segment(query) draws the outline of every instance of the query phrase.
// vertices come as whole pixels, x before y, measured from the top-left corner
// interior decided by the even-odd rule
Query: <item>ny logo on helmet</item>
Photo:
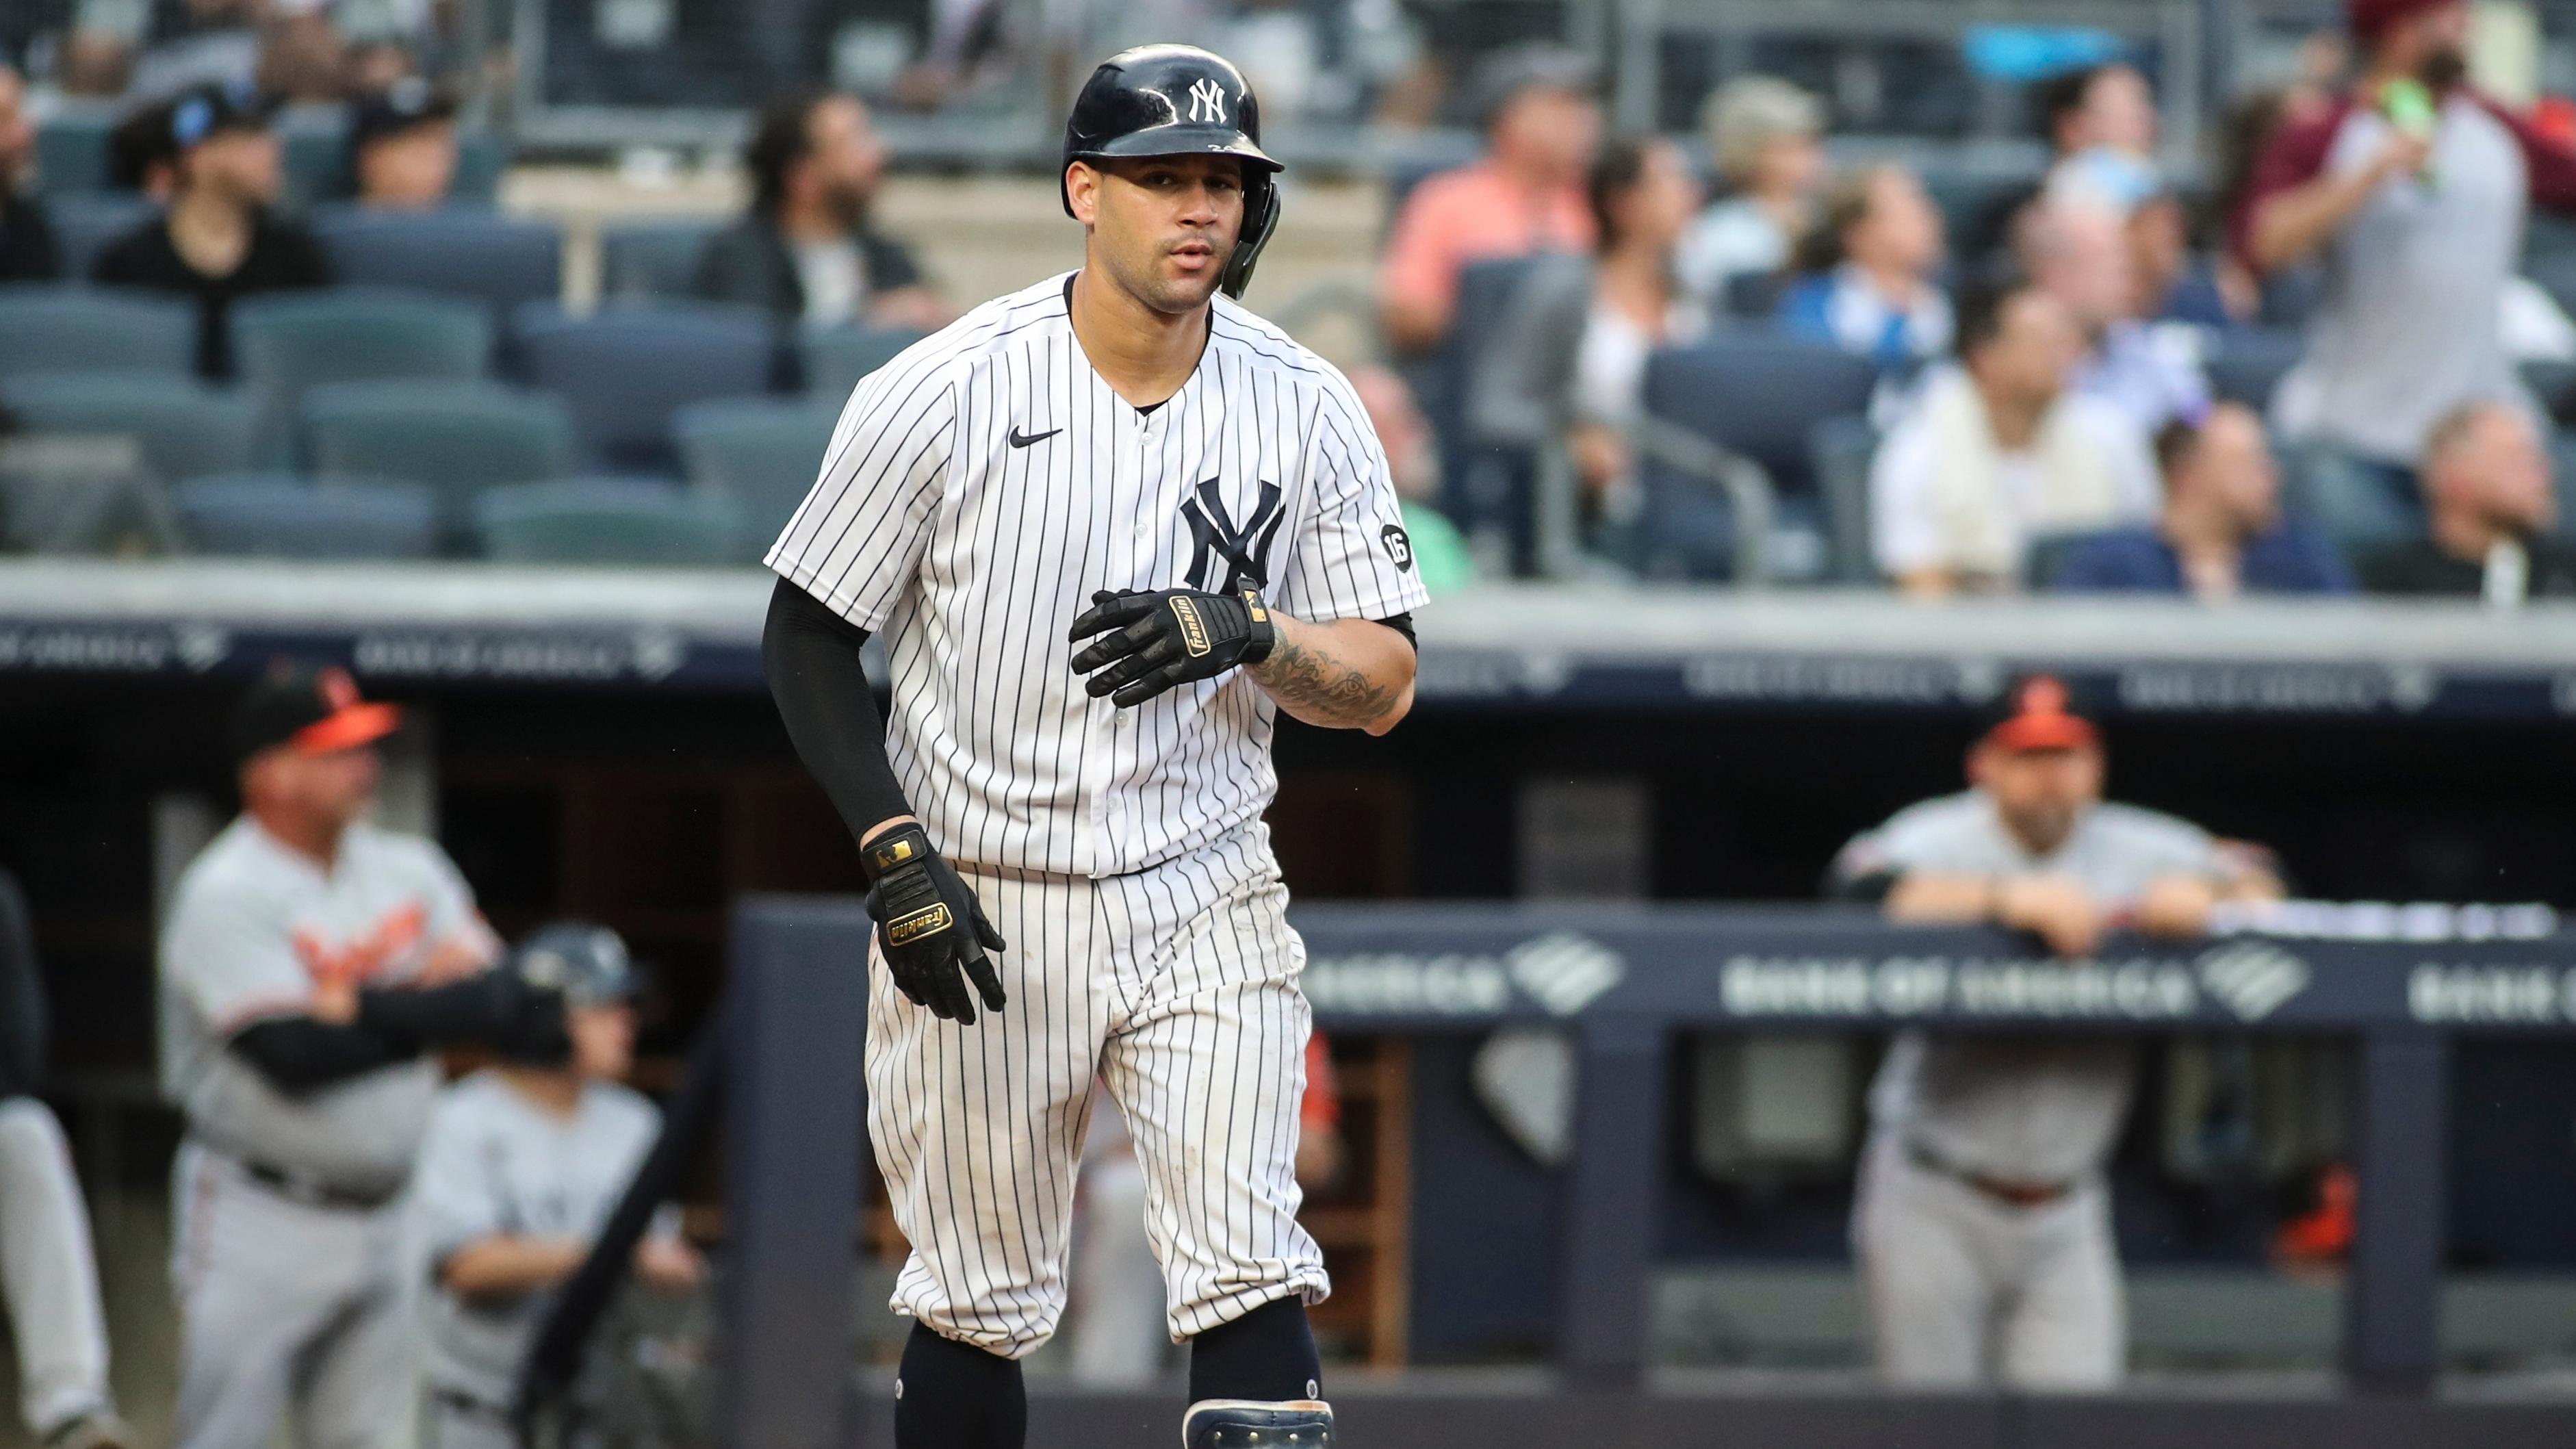
[[[1220,83],[1212,78],[1204,78],[1194,83],[1190,93],[1190,122],[1198,124],[1213,124],[1222,125],[1227,123],[1224,91]]]

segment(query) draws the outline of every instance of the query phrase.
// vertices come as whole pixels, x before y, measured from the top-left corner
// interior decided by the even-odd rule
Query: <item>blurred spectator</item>
[[[1881,569],[1909,593],[1929,596],[1958,590],[2012,587],[2019,580],[2028,541],[2036,535],[2098,529],[2154,515],[2156,483],[2145,440],[2125,415],[2105,401],[2069,391],[2082,351],[2082,337],[2062,301],[2021,278],[1977,281],[1962,293],[1958,366],[1936,370],[1873,460],[1870,481],[1874,555]]]
[[[2125,62],[2112,62],[2084,68],[2056,78],[2042,88],[2039,105],[2055,156],[2042,189],[2049,201],[2089,202],[2121,217],[2163,188],[2155,156],[2158,120],[2153,94],[2142,72]]]
[[[1676,264],[1681,282],[1707,306],[1723,306],[1730,280],[1742,274],[1773,275],[1787,267],[1794,245],[1813,228],[1816,196],[1827,175],[1827,160],[1821,139],[1826,117],[1822,101],[1786,81],[1764,75],[1735,80],[1712,94],[1703,111],[1703,123],[1717,172],[1729,194],[1703,214],[1683,242]]]
[[[223,86],[206,86],[184,95],[167,109],[166,138],[174,189],[166,213],[104,250],[93,265],[93,281],[192,295],[200,303],[199,371],[208,378],[229,379],[233,370],[228,321],[232,300],[274,290],[320,287],[331,281],[327,259],[310,233],[269,213],[281,189],[281,152],[264,103]]]
[[[447,203],[459,156],[455,102],[418,78],[405,78],[379,94],[364,97],[352,106],[348,141],[356,201],[359,206],[389,210],[428,211]]]
[[[261,46],[252,81],[259,91],[279,105],[341,106],[350,96],[348,48],[328,9],[313,7],[283,7],[261,30]]]
[[[150,200],[166,204],[175,188],[177,148],[173,140],[171,121],[175,103],[163,102],[138,108],[118,122],[108,138],[108,165],[112,184],[139,193]]]
[[[2144,199],[2129,213],[2125,231],[2133,285],[2126,314],[2145,323],[2177,323],[2207,329],[2223,329],[2252,320],[2261,300],[2249,275],[2227,258],[2201,255],[2193,247],[2190,215],[2179,198],[2167,190]]]
[[[130,95],[149,101],[169,100],[200,86],[251,87],[257,83],[261,59],[261,26],[270,0],[182,0],[175,25],[155,24],[161,37],[134,59]]]
[[[132,45],[121,35],[92,26],[76,26],[64,35],[56,60],[54,83],[66,97],[112,99],[128,94],[136,58]]]
[[[1827,192],[1819,225],[1803,241],[1796,263],[1802,275],[1783,299],[1780,321],[1791,335],[1834,344],[1869,357],[1890,374],[1902,375],[1951,348],[1954,325],[1953,307],[1937,281],[1946,251],[1942,218],[1917,177],[1906,168],[1892,164],[1867,167],[1838,179]]]
[[[2318,454],[2308,469],[2322,520],[2340,543],[2367,545],[2411,536],[2415,512],[2407,471],[2435,422],[2467,402],[2523,398],[2497,332],[2500,297],[2515,268],[2528,203],[2576,209],[2576,156],[2463,84],[2466,0],[2350,0],[2351,28],[2366,53],[2365,74],[2350,93],[2313,118],[2287,121],[2272,140],[2236,216],[2235,244],[2253,267],[2268,273],[2321,254],[2334,280],[2313,321],[2307,354],[2275,394],[2275,424]]]
[[[2221,403],[2200,424],[2175,420],[2157,436],[2155,452],[2164,480],[2164,507],[2157,524],[2107,532],[2077,544],[2064,558],[2053,582],[2059,590],[2186,594],[2203,601],[2222,601],[2246,593],[2350,593],[2352,576],[2333,546],[2310,526],[2280,516],[2280,476],[2259,417],[2241,404]]]
[[[709,299],[761,307],[782,322],[817,327],[859,322],[876,327],[930,329],[945,323],[953,313],[929,287],[909,248],[873,229],[870,213],[887,157],[864,105],[853,97],[823,95],[785,101],[765,111],[745,152],[754,190],[749,210],[737,224],[711,238],[698,263],[697,291]]]
[[[1473,165],[1427,179],[1414,189],[1395,222],[1379,278],[1379,309],[1386,340],[1400,353],[1420,352],[1438,343],[1451,326],[1459,274],[1471,262],[1552,252],[1580,252],[1590,248],[1594,233],[1582,186],[1600,137],[1601,119],[1588,63],[1556,47],[1534,46],[1503,52],[1488,62],[1476,81],[1487,154]]]
[[[661,1132],[660,1112],[622,1082],[633,1068],[636,980],[621,938],[601,927],[566,922],[536,931],[500,969],[564,995],[564,1031],[558,1039],[532,1044],[442,1090],[423,1138],[409,1206],[407,1253],[423,1289],[423,1449],[516,1449],[511,1417],[524,1363],[556,1290],[579,1269]],[[634,1272],[650,1289],[686,1293],[703,1280],[704,1262],[681,1236],[676,1213],[665,1213],[632,1254]]]
[[[1675,253],[1699,205],[1700,188],[1679,145],[1663,138],[1620,139],[1605,147],[1590,174],[1588,192],[1597,238],[1595,263],[1581,339],[1573,360],[1570,441],[1580,477],[1595,494],[1627,482],[1632,468],[1624,431],[1642,415],[1645,367],[1656,349],[1690,341],[1706,330],[1706,311],[1682,290],[1675,272]]]
[[[1436,440],[1404,381],[1390,368],[1373,365],[1353,369],[1348,378],[1387,456],[1415,569],[1427,590],[1438,597],[1473,583],[1474,563],[1465,538],[1452,521],[1435,506],[1440,486]]]
[[[2196,338],[2176,330],[2150,328],[2136,319],[2138,294],[2129,239],[2110,208],[2085,200],[2044,199],[2024,215],[2014,238],[2021,265],[2038,286],[2063,303],[2085,337],[2086,352],[2074,382],[2078,391],[2120,407],[2143,434],[2151,436],[2178,418],[2195,422],[2209,406],[2209,390],[2196,359]]]
[[[108,1341],[89,1219],[62,1126],[36,1093],[45,1085],[46,1007],[26,902],[14,878],[0,869],[0,1291],[5,1291],[8,1327],[17,1353],[22,1417],[44,1449],[131,1449],[134,1437],[114,1413],[108,1380]]]
[[[1891,1047],[1869,1100],[1873,1127],[1854,1206],[1853,1233],[1880,1371],[1899,1385],[1948,1388],[2101,1389],[2115,1385],[2126,1370],[2122,1284],[2103,1169],[2133,1098],[2137,1048],[2123,1041],[1905,1033]],[[1844,847],[1828,879],[1837,895],[1879,902],[1891,921],[1926,924],[1987,923],[2024,934],[2053,957],[2086,961],[2118,925],[2160,938],[2201,937],[2221,900],[2277,897],[2280,887],[2197,827],[2167,815],[2102,800],[2106,761],[2099,734],[2056,679],[2023,680],[1968,757],[1969,790],[1912,806]]]
[[[2563,597],[2576,593],[2576,553],[2551,534],[2557,508],[2548,455],[2528,415],[2506,404],[2485,403],[2458,408],[2434,427],[2420,471],[2427,527],[2417,539],[2362,552],[2359,565],[2366,588],[2375,593],[2478,598],[2496,607],[2512,607],[2532,596]]]
[[[24,82],[15,70],[0,63],[0,282],[48,280],[58,276],[60,265],[52,228],[42,205],[22,193],[35,159],[35,129],[26,111]]]

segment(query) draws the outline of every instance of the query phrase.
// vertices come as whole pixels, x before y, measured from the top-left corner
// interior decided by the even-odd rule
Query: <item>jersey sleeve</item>
[[[228,893],[200,887],[180,891],[160,945],[162,989],[175,994],[217,1040],[226,1039],[243,1027],[268,1017],[304,1014],[309,1007],[313,983],[282,913],[255,893]]]
[[[917,571],[955,446],[956,405],[953,376],[942,359],[906,353],[861,381],[844,409],[813,487],[764,559],[767,566],[863,629],[877,630]]]
[[[432,1281],[443,1272],[448,1259],[465,1247],[503,1233],[503,1205],[496,1200],[492,1175],[480,1160],[469,1087],[461,1086],[444,1093],[426,1131],[414,1174],[408,1209],[410,1237]]]
[[[1335,374],[1320,395],[1309,482],[1310,504],[1294,538],[1283,576],[1270,601],[1294,617],[1316,623],[1356,618],[1382,620],[1419,609],[1427,602],[1383,448],[1348,386]]]

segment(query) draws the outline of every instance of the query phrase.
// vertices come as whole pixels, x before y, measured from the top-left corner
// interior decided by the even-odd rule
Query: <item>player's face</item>
[[[1980,746],[1972,758],[1971,773],[1977,784],[1988,794],[2009,830],[2024,846],[2038,853],[2053,850],[2069,836],[2081,814],[2101,796],[2104,757],[2098,748],[2083,748],[2015,751],[1989,744]]]
[[[363,817],[373,805],[381,779],[381,755],[373,745],[315,754],[282,747],[255,758],[250,767],[245,793],[257,798],[261,806],[313,827],[335,831]]]
[[[1243,163],[1224,155],[1113,159],[1097,167],[1075,162],[1067,177],[1075,215],[1090,228],[1090,255],[1121,289],[1155,311],[1176,315],[1204,306],[1215,291],[1238,238],[1244,217]]]
[[[566,1012],[566,1029],[572,1043],[573,1067],[587,1080],[616,1080],[624,1078],[632,1068],[635,1028],[633,1009],[622,1005],[577,1006]]]

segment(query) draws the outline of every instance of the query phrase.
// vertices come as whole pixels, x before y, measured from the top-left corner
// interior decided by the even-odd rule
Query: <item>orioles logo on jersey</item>
[[[316,982],[347,981],[365,982],[383,973],[421,940],[426,922],[426,910],[420,902],[412,902],[387,913],[371,928],[334,948],[308,929],[298,927],[292,934],[292,946],[308,977]]]
[[[1269,553],[1284,515],[1281,489],[1274,483],[1260,482],[1257,501],[1249,517],[1239,526],[1233,521],[1218,480],[1212,477],[1201,482],[1181,510],[1193,536],[1191,557],[1185,580],[1191,590],[1235,594],[1248,585],[1257,589],[1267,589]],[[1221,580],[1211,585],[1212,566],[1221,558],[1229,566]]]

